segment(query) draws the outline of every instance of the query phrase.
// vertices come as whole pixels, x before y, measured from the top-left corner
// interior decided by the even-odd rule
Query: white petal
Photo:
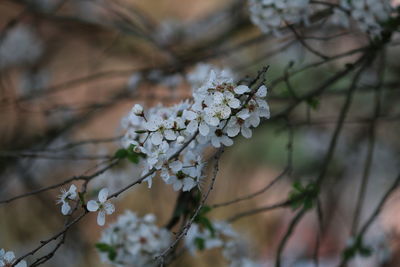
[[[168,140],[174,140],[176,139],[176,135],[173,130],[166,130],[164,133],[165,138]]]
[[[15,267],[27,267],[27,265],[26,261],[23,260],[19,262]]]
[[[218,126],[219,122],[219,119],[215,117],[210,116],[206,116],[205,119],[206,123],[210,125],[211,126]]]
[[[156,131],[158,129],[157,125],[152,121],[148,121],[150,122],[145,123],[145,128],[150,131]]]
[[[237,136],[240,130],[240,128],[237,124],[236,126],[227,128],[227,132],[228,136],[233,137]]]
[[[226,146],[231,146],[233,144],[233,140],[226,136],[222,136],[220,141]]]
[[[98,214],[97,219],[97,223],[99,226],[103,226],[105,223],[105,211],[99,211]]]
[[[250,115],[248,109],[244,109],[242,110],[236,114],[236,116],[244,120],[245,120],[250,117]]]
[[[208,135],[209,131],[209,128],[207,124],[203,122],[202,121],[199,125],[199,131],[202,136],[204,136]]]
[[[14,252],[10,251],[9,251],[7,252],[6,252],[3,258],[5,261],[10,263],[14,260],[15,256]]]
[[[237,86],[234,90],[234,91],[236,94],[240,94],[240,95],[245,93],[249,91],[250,91],[249,87],[244,85],[241,85]]]
[[[229,101],[229,105],[231,108],[235,108],[235,109],[240,107],[240,101],[238,99],[234,98],[230,100]]]
[[[182,164],[181,162],[177,160],[178,161],[175,161],[169,164],[169,166],[173,172],[177,172],[181,170],[182,168]]]
[[[265,109],[259,109],[259,113],[260,117],[270,118],[270,114],[269,107]]]
[[[159,132],[154,132],[153,134],[152,132],[151,139],[152,143],[155,145],[160,145],[162,142],[163,137],[161,133]]]
[[[254,115],[253,115],[249,121],[250,123],[253,127],[257,127],[258,126],[260,122],[260,118],[258,116]]]
[[[190,191],[196,184],[194,180],[190,178],[185,178],[183,182],[183,189],[181,190],[186,191]]]
[[[220,146],[220,142],[218,137],[212,137],[211,140],[212,145],[217,148],[221,147]]]
[[[178,180],[179,181],[177,181],[173,184],[173,188],[175,192],[176,191],[180,190],[182,186],[182,182]]]
[[[71,194],[76,194],[77,187],[76,187],[73,183],[70,187],[68,192]]]
[[[98,198],[101,203],[103,203],[107,200],[108,194],[109,192],[107,188],[102,188],[104,189],[101,189],[98,195]]]
[[[265,85],[261,85],[263,86],[260,86],[256,93],[256,96],[259,97],[266,97],[267,93],[267,87]]]
[[[105,213],[109,215],[113,213],[114,213],[115,209],[115,207],[112,203],[108,202],[107,201],[104,205],[104,211],[107,212]]]
[[[94,212],[98,210],[99,208],[99,203],[98,205],[97,201],[91,200],[87,203],[87,209],[92,212]]]
[[[152,179],[153,177],[152,176],[145,179],[145,180],[148,184],[148,188],[151,188],[152,186]]]
[[[222,119],[226,119],[230,116],[231,112],[231,108],[227,106],[222,106],[220,110],[221,111]]]
[[[252,136],[252,130],[246,127],[242,127],[241,132],[243,136],[243,137],[247,138],[251,138]]]
[[[197,115],[195,112],[186,110],[183,113],[183,117],[187,120],[192,120],[196,119]]]
[[[256,101],[259,107],[262,108],[267,108],[268,106],[267,102],[266,101],[261,99],[257,99]]]
[[[65,215],[69,214],[71,208],[69,204],[67,202],[63,202],[61,209],[62,214]]]
[[[224,99],[224,95],[220,92],[215,92],[213,96],[213,100],[214,104],[220,104],[222,103]]]
[[[186,129],[188,132],[193,134],[194,133],[195,133],[198,127],[198,122],[194,120],[192,121],[187,125]]]

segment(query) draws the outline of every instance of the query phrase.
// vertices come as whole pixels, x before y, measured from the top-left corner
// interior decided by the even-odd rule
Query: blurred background
[[[281,36],[265,35],[250,22],[246,1],[219,0],[187,1],[171,0],[1,0],[0,8],[0,201],[61,182],[71,177],[90,173],[104,160],[109,159],[120,146],[120,140],[124,132],[121,122],[136,102],[148,108],[160,103],[169,106],[191,96],[191,89],[187,77],[199,62],[233,70],[238,80],[249,81],[262,67],[269,66],[265,83],[269,87],[268,98],[272,118],[255,129],[252,139],[236,138],[234,146],[227,148],[223,156],[215,187],[207,203],[211,206],[259,191],[276,179],[274,186],[263,193],[232,205],[222,205],[211,210],[210,217],[217,220],[233,219],[233,226],[241,235],[251,256],[266,266],[273,266],[277,248],[295,213],[289,206],[235,219],[236,214],[286,200],[295,180],[305,184],[319,176],[352,76],[343,76],[321,94],[300,103],[284,116],[278,116],[300,96],[317,87],[358,58],[356,51],[332,60],[322,59],[308,50],[290,29],[283,32]],[[310,210],[296,228],[283,253],[285,266],[312,266],[318,240],[319,266],[336,266],[350,238],[361,185],[365,185],[365,194],[358,219],[358,228],[367,220],[399,173],[400,96],[399,85],[399,38],[395,32],[390,43],[362,74],[327,173],[327,178],[319,199],[323,219],[321,224],[316,209]],[[62,228],[64,220],[56,203],[59,188],[0,205],[0,247],[22,255]],[[363,242],[374,250],[370,257],[356,256],[349,266],[400,266],[400,192],[396,191],[391,196],[367,232]],[[95,215],[90,215],[68,232],[64,245],[44,266],[108,266],[101,263],[94,245],[100,237],[102,228],[96,225]],[[172,214],[177,193],[156,178],[150,191],[145,183],[134,187],[115,201],[116,211],[107,221],[111,222],[127,208],[141,215],[155,213],[159,225],[165,225]],[[361,33],[340,28],[321,19],[307,27],[298,29],[309,45],[331,57],[366,46],[369,40]],[[125,162],[98,177],[89,186],[89,194],[105,186],[114,191],[141,174],[136,165]],[[194,257],[187,253],[175,261],[171,266],[223,266],[227,264],[217,249],[199,253]],[[380,88],[380,115],[375,117],[377,83]],[[52,249],[51,245],[38,254],[44,254]]]

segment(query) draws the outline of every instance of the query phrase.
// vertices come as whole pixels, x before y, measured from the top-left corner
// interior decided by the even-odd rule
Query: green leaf
[[[96,243],[95,246],[100,252],[108,253],[108,257],[110,261],[114,261],[116,259],[117,253],[114,247],[109,245],[110,244],[102,243]]]
[[[84,194],[83,192],[78,192],[78,196],[82,204],[84,204],[85,203]]]
[[[307,101],[306,101],[309,106],[313,109],[315,110],[318,109],[320,103],[318,99],[314,98],[309,98],[311,99],[307,99]]]
[[[343,258],[347,260],[348,260],[354,257],[356,253],[356,249],[355,251],[354,247],[349,247],[351,248],[346,248],[343,252]]]
[[[127,158],[129,158],[127,159],[133,163],[138,164],[139,162],[139,158],[138,154],[134,153],[130,154],[129,154]]]
[[[302,185],[300,181],[295,181],[292,185],[293,188],[300,192],[303,192],[304,191],[304,187]]]
[[[198,224],[199,224],[206,228],[211,232],[211,236],[214,237],[215,235],[215,230],[211,222],[207,217],[201,216],[199,217],[198,215]]]
[[[372,249],[369,247],[360,247],[359,250],[360,255],[364,257],[368,257],[372,255]]]
[[[205,206],[207,205],[204,206],[200,209],[199,214],[204,215],[212,210],[213,209],[209,206]]]
[[[116,151],[114,156],[117,158],[122,159],[126,158],[128,155],[128,151],[126,149],[120,148],[122,149],[119,149]]]
[[[198,250],[204,250],[205,248],[205,240],[203,238],[197,237],[196,237],[194,241],[195,244]]]

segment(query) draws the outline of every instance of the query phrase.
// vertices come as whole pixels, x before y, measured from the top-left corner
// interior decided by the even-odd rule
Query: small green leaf
[[[295,181],[292,185],[293,188],[300,192],[303,192],[304,190],[304,189],[300,181]]]
[[[215,235],[215,230],[211,222],[207,217],[201,216],[202,217],[198,217],[198,224],[199,224],[206,228],[211,232],[211,236],[214,237]]]
[[[320,103],[318,99],[314,98],[309,98],[311,99],[307,99],[307,103],[311,108],[315,110],[318,109]]]
[[[346,248],[343,252],[343,258],[347,260],[348,260],[354,257],[356,253],[356,249],[355,251],[354,247],[349,247],[351,248]]]
[[[207,205],[204,206],[200,209],[199,214],[204,215],[212,210],[213,209],[209,206],[205,206]]]
[[[84,194],[83,192],[78,192],[78,195],[79,199],[83,205],[85,203]]]
[[[204,250],[205,248],[205,240],[203,238],[197,237],[196,237],[194,241],[195,244],[198,250]]]
[[[372,255],[372,249],[369,247],[360,247],[359,250],[360,255],[364,257],[368,257]]]
[[[126,149],[120,148],[122,149],[119,149],[116,151],[114,156],[117,158],[122,159],[126,158],[128,155],[128,151]]]
[[[139,162],[139,158],[138,154],[134,153],[130,153],[127,158],[129,158],[127,159],[133,163],[138,164]]]
[[[110,261],[114,261],[116,259],[117,253],[114,247],[109,245],[110,244],[102,243],[96,243],[95,246],[100,252],[108,253],[108,257]]]

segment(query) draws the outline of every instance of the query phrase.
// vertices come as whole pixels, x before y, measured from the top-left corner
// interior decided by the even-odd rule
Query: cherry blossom
[[[107,252],[99,250],[101,260],[116,266],[129,266],[134,262],[136,266],[158,266],[158,262],[153,259],[168,247],[171,241],[171,233],[166,229],[158,227],[155,223],[156,217],[152,214],[148,214],[141,218],[131,211],[126,211],[124,214],[119,216],[116,222],[112,223],[109,227],[104,230],[99,241],[98,245],[109,247],[115,251],[115,258],[110,258]]]
[[[65,189],[61,189],[61,195],[59,195],[57,202],[57,204],[62,204],[61,209],[61,211],[63,215],[67,215],[70,213],[71,209],[69,202],[77,199],[77,191],[76,193],[77,187],[73,184],[72,184],[67,192]]]
[[[10,251],[7,251],[7,253],[4,249],[0,249],[0,267],[10,267],[15,265],[13,265],[15,262],[15,256],[14,252]],[[17,267],[26,267],[27,265],[26,261],[23,260],[14,266]]]
[[[234,83],[234,78],[230,71],[209,68],[202,65],[198,80],[194,76],[190,76],[193,88],[193,98],[169,107],[158,105],[146,110],[137,104],[132,109],[129,115],[123,119],[122,125],[127,130],[122,144],[127,148],[134,144],[134,150],[144,154],[146,158],[140,164],[142,175],[146,175],[145,180],[151,188],[153,179],[158,173],[164,182],[171,185],[176,190],[189,191],[200,183],[203,176],[203,168],[202,155],[205,148],[212,146],[217,148],[223,146],[231,146],[234,142],[232,138],[240,133],[247,138],[252,137],[252,128],[258,126],[262,118],[269,118],[269,108],[266,100],[267,88],[263,85],[257,88],[251,88],[246,85]],[[204,73],[207,68],[208,74]],[[178,155],[174,154],[179,151]]]
[[[112,214],[115,210],[115,208],[113,204],[107,201],[108,193],[108,189],[106,188],[102,188],[104,189],[101,189],[98,195],[98,201],[92,200],[90,200],[87,204],[87,208],[90,212],[94,212],[98,211],[97,222],[98,226],[103,226],[105,223],[105,218],[106,214],[108,215]]]

